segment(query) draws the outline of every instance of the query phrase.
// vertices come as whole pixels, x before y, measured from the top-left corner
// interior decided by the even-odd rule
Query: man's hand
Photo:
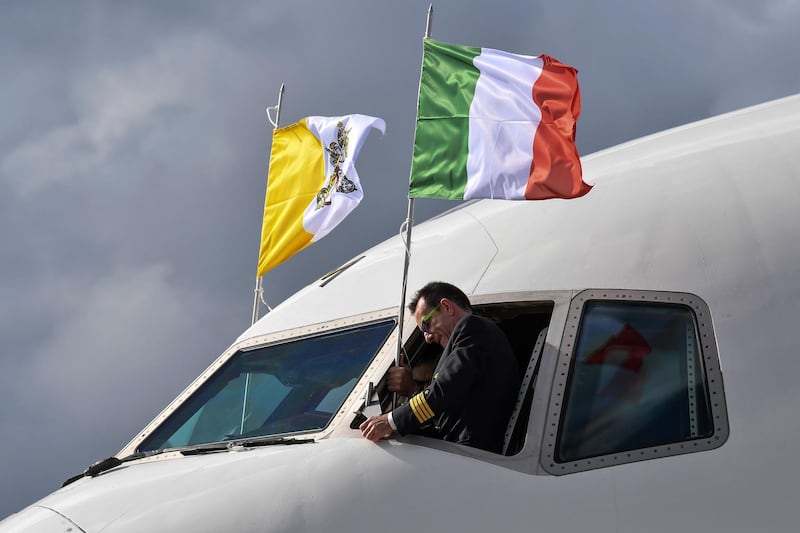
[[[372,416],[362,423],[359,427],[364,437],[373,442],[376,442],[391,435],[393,431],[388,421],[388,414],[382,414],[380,415]]]
[[[418,392],[417,384],[414,382],[410,368],[405,366],[395,367],[390,368],[387,373],[386,379],[386,383],[388,390],[409,398]]]

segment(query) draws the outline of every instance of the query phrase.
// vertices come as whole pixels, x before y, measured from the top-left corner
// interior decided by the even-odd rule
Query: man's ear
[[[442,298],[441,302],[441,306],[445,311],[448,315],[452,315],[454,311],[454,306],[453,302],[446,298]]]

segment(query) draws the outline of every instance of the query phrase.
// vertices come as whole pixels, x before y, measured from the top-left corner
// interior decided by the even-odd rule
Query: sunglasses
[[[430,334],[430,325],[429,321],[434,314],[441,306],[441,300],[436,306],[423,317],[420,323],[420,330],[425,334]]]

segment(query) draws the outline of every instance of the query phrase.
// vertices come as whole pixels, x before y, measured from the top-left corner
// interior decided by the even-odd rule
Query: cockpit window
[[[324,428],[339,409],[372,359],[385,342],[395,325],[394,319],[358,327],[237,352],[206,382],[137,448],[141,451],[190,446],[239,438],[312,431]]]
[[[543,447],[542,465],[548,472],[559,475],[631,462],[709,450],[722,446],[729,435],[724,391],[710,309],[697,295],[677,292],[591,289],[579,292],[571,303],[558,358],[547,416]]]
[[[692,309],[685,306],[598,301],[588,303],[585,308],[575,353],[573,374],[569,386],[558,449],[558,461],[567,461],[707,437],[714,432]]]

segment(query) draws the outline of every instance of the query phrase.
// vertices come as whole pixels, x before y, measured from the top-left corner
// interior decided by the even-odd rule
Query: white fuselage
[[[66,517],[85,531],[493,531],[792,531],[800,521],[795,488],[800,481],[800,463],[794,449],[800,430],[800,389],[792,382],[800,372],[800,342],[793,334],[800,320],[800,156],[800,95],[650,136],[583,158],[584,176],[595,188],[582,199],[533,202],[483,201],[468,204],[414,228],[408,287],[412,292],[432,279],[458,284],[477,304],[544,301],[553,303],[523,451],[509,458],[420,437],[395,438],[373,445],[350,427],[369,383],[378,383],[394,359],[397,330],[391,335],[326,428],[304,434],[317,442],[228,451],[185,457],[175,451],[126,464],[95,477],[81,478],[0,524],[0,531],[58,531]],[[653,292],[696,295],[707,305],[717,379],[725,436],[702,451],[683,450],[667,457],[643,455],[611,466],[597,465],[557,476],[545,460],[557,404],[559,363],[569,356],[570,319],[575,296],[588,289]],[[126,456],[218,368],[240,350],[396,315],[403,263],[403,244],[394,238],[363,253],[365,257],[325,284],[311,283],[247,330],[219,359],[117,455]],[[415,324],[406,316],[402,340],[409,340]]]

